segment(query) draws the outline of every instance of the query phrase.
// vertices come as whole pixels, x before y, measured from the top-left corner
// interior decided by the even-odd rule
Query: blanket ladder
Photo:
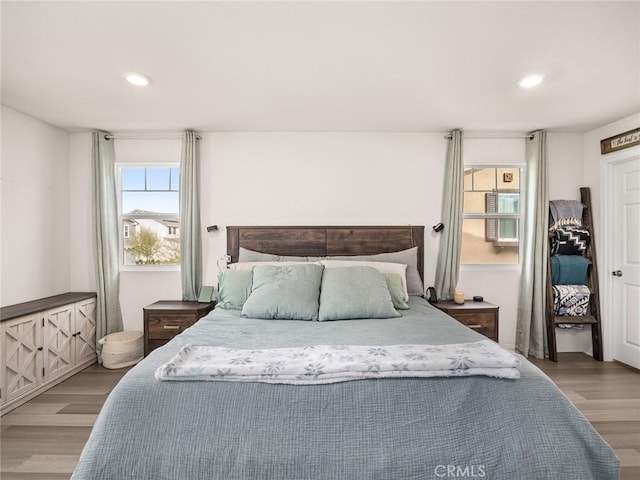
[[[550,360],[557,362],[556,330],[557,326],[562,324],[579,325],[589,325],[591,329],[593,357],[598,360],[603,361],[600,303],[595,241],[593,229],[592,207],[589,187],[580,187],[581,202],[583,206],[582,221],[582,227],[588,230],[590,235],[590,240],[584,255],[588,263],[586,284],[590,293],[588,314],[583,316],[557,316],[554,307],[554,295],[552,287],[551,262],[552,240],[553,235],[549,235],[549,246],[547,258],[547,280],[546,305],[545,309],[548,346]]]

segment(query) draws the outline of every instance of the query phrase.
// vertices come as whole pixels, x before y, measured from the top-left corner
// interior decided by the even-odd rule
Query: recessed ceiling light
[[[141,87],[147,86],[151,82],[151,78],[143,74],[134,72],[129,72],[124,75],[126,79],[130,84]]]
[[[541,84],[544,78],[542,74],[532,74],[524,77],[517,82],[520,87],[527,88],[532,88],[537,86]]]

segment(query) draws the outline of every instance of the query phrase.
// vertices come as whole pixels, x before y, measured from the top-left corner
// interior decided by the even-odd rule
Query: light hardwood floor
[[[73,470],[99,411],[108,394],[127,370],[110,370],[93,365],[1,418],[0,447],[1,451],[0,476],[3,480],[49,480],[68,479]],[[535,364],[550,376],[590,421],[616,452],[621,462],[621,480],[640,479],[640,372],[615,363],[596,362],[585,354],[560,354],[558,363],[531,359]]]
[[[69,479],[98,414],[109,393],[122,377],[129,369],[111,370],[95,364],[70,378],[0,418],[1,429],[0,436],[0,479],[5,480],[19,479],[48,480]]]
[[[584,354],[572,353],[559,353],[557,364],[548,360],[529,359],[550,377],[594,426],[595,428],[616,452],[621,464],[621,480],[636,480],[640,478],[640,372],[616,362],[599,362]]]

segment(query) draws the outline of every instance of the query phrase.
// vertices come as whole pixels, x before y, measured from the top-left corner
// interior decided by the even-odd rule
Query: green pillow
[[[403,309],[405,310],[410,308],[408,304],[405,300],[404,289],[402,278],[399,274],[391,273],[384,274],[388,289],[390,293],[393,304],[396,309]]]
[[[252,272],[249,270],[224,270],[219,277],[218,298],[217,305],[225,309],[233,309],[240,310],[251,293],[252,287]]]
[[[364,266],[356,266],[352,267],[338,267],[325,269],[323,274],[320,300],[319,321],[367,318],[389,318],[401,316],[394,307],[384,274],[372,267]]]
[[[273,266],[253,266],[253,276],[252,291],[242,308],[241,315],[245,317],[269,319],[318,320],[318,315],[321,280],[324,266],[316,264]]]

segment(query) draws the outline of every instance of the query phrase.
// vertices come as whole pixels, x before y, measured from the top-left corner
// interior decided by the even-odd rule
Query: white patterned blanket
[[[315,345],[293,348],[236,349],[223,347],[185,345],[173,359],[156,370],[155,375],[156,380],[196,380],[275,383],[301,385],[332,383],[371,378],[428,377],[446,377],[480,375],[510,379],[519,378],[519,359],[489,339],[476,342],[439,345],[400,345],[378,346],[343,345]]]

